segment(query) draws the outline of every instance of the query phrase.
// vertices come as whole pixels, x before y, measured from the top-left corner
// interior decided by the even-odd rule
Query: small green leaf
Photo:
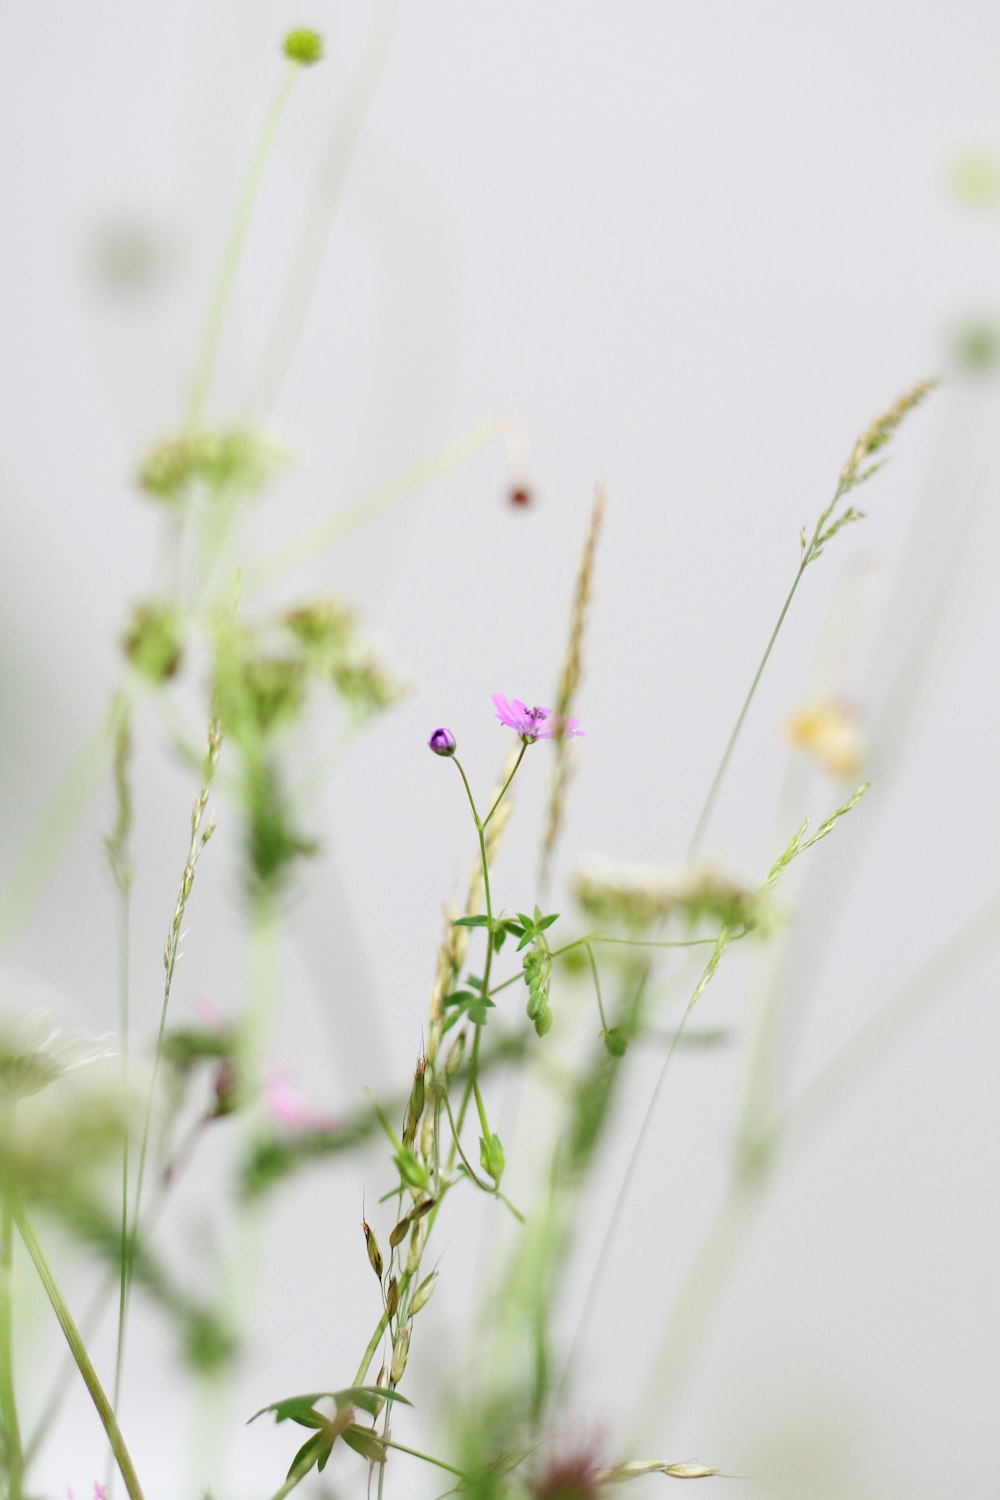
[[[560,914],[557,913],[546,916],[537,922],[537,926],[539,931],[545,930],[555,923],[559,918]]]
[[[334,1441],[329,1431],[316,1432],[298,1451],[292,1461],[286,1478],[290,1478],[296,1471],[301,1476],[308,1472],[309,1468],[316,1464],[321,1471],[329,1457]]]
[[[484,915],[462,917],[455,920],[452,925],[454,926],[475,928],[489,926],[489,918]]]
[[[476,993],[470,990],[459,990],[450,993],[441,1000],[441,1005],[443,1009],[447,1009],[457,1006],[463,1007],[469,1002],[478,998]]]
[[[495,931],[493,935],[493,948],[495,953],[499,953],[506,939],[507,935],[506,929],[502,927]]]

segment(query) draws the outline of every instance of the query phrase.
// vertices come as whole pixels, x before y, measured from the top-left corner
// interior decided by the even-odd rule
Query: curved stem
[[[257,146],[237,207],[236,213],[213,290],[201,335],[196,371],[189,400],[188,420],[191,427],[196,426],[200,420],[217,358],[226,311],[236,270],[246,238],[255,202],[270,149],[299,68],[297,64],[289,62]]]
[[[522,747],[513,767],[501,790],[497,796],[489,812],[482,823],[482,829],[485,830],[504,797],[519,768],[529,742],[522,739]]]
[[[136,1472],[112,1407],[104,1391],[78,1331],[52,1272],[30,1225],[20,1208],[15,1205],[13,1214],[18,1230],[62,1329],[75,1361],[106,1432],[120,1472],[131,1500],[143,1500],[143,1494]]]
[[[688,858],[692,859],[699,851],[725,775],[748,712],[771,653],[811,555],[813,543],[806,550],[755,673],[748,692],[736,720],[700,812],[688,849]]]

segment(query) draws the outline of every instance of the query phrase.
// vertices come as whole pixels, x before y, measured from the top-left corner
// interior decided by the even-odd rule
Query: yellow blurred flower
[[[786,737],[791,744],[811,755],[828,774],[836,778],[854,778],[860,773],[863,762],[863,739],[858,715],[850,706],[832,700],[800,710],[789,719],[785,728]]]

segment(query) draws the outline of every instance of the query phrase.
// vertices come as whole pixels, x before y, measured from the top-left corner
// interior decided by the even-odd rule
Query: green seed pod
[[[387,1386],[387,1372],[384,1360],[375,1383],[378,1388],[385,1389]],[[385,1404],[384,1399],[380,1398],[374,1398],[374,1403],[372,1415],[377,1418],[381,1412]]]
[[[377,1277],[381,1280],[383,1272],[383,1258],[376,1237],[367,1222],[363,1222],[363,1229],[365,1237],[369,1261]]]
[[[602,1032],[602,1037],[606,1049],[610,1056],[617,1058],[623,1057],[627,1051],[628,1041],[624,1033],[617,1026]]]
[[[398,1305],[399,1299],[398,1280],[394,1275],[389,1283],[386,1294],[386,1311],[387,1315],[390,1319],[395,1315]]]
[[[480,1160],[484,1171],[493,1179],[495,1186],[499,1187],[505,1166],[505,1155],[499,1138],[495,1133],[480,1138]]]
[[[411,1315],[418,1313],[428,1302],[434,1291],[439,1273],[434,1270],[419,1286],[414,1294],[411,1304]]]
[[[546,1005],[536,1018],[534,1023],[536,1032],[539,1037],[544,1037],[550,1029],[552,1024],[552,1012],[550,1007]]]
[[[289,32],[284,39],[283,51],[290,60],[302,66],[311,66],[319,62],[323,55],[323,41],[319,33],[309,28],[296,28]]]
[[[398,1221],[391,1232],[389,1241],[391,1249],[395,1250],[402,1242],[405,1238],[410,1226],[411,1221],[409,1213],[405,1217]]]
[[[430,1186],[428,1172],[411,1150],[404,1150],[396,1154],[396,1162],[403,1184],[414,1191],[427,1192]]]
[[[412,1143],[416,1133],[416,1128],[424,1109],[425,1093],[424,1075],[427,1064],[427,1057],[421,1057],[417,1064],[410,1096],[408,1103],[404,1132],[404,1142]]]
[[[402,1378],[404,1373],[408,1356],[411,1336],[411,1325],[407,1323],[394,1340],[390,1376],[393,1385],[398,1385]]]
[[[426,1222],[422,1220],[414,1224],[407,1258],[406,1271],[409,1275],[414,1276],[419,1268],[426,1240],[427,1232]]]

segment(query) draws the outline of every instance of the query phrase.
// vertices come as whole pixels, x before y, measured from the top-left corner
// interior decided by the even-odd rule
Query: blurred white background
[[[281,76],[280,38],[291,23],[319,27],[327,59],[299,79],[272,149],[207,410],[219,422],[243,413],[343,102],[380,27],[387,58],[342,194],[306,327],[267,424],[295,450],[296,465],[257,511],[255,546],[270,549],[501,413],[524,425],[537,504],[514,511],[500,443],[288,579],[282,598],[331,589],[358,605],[415,691],[361,739],[323,800],[324,855],[307,873],[287,924],[275,1062],[315,1105],[336,1112],[407,1076],[419,1046],[444,901],[459,891],[476,848],[456,778],[424,749],[431,728],[448,723],[477,786],[490,784],[508,740],[492,718],[491,691],[549,702],[561,659],[578,550],[597,479],[610,493],[578,711],[586,729],[553,903],[584,852],[676,863],[811,526],[858,431],[915,379],[954,369],[950,383],[903,429],[890,465],[861,495],[869,516],[808,572],[755,705],[710,831],[708,850],[755,879],[804,814],[830,811],[840,789],[798,764],[781,827],[773,811],[788,766],[781,721],[808,696],[823,619],[835,621],[822,687],[855,703],[872,732],[872,794],[804,872],[787,986],[803,1010],[787,1088],[808,1077],[969,914],[996,882],[999,396],[993,375],[964,376],[949,355],[956,327],[993,316],[1000,298],[1000,211],[958,201],[953,164],[1000,147],[1000,28],[990,5],[635,3],[293,7],[282,0],[144,5],[98,0],[0,10],[2,389],[0,655],[3,874],[7,873],[121,672],[117,643],[127,606],[153,588],[160,516],[132,481],[143,452],[181,424],[201,319],[249,159]],[[996,1497],[999,1461],[996,957],[959,982],[776,1185],[676,1403],[642,1433],[645,1451],[750,1476],[740,1494],[862,1500]],[[338,1168],[302,1177],[273,1201],[261,1242],[253,1337],[224,1414],[230,1468],[216,1499],[271,1494],[293,1450],[287,1430],[239,1424],[266,1400],[348,1382],[378,1310],[360,1235],[361,1204],[388,1185],[377,1153],[363,1175]],[[628,1429],[661,1314],[722,1191],[739,1070],[737,1049],[677,1055],[593,1322],[576,1417],[614,1437]],[[100,846],[112,814],[106,777],[6,962],[56,990],[65,1023],[115,1028],[114,907]],[[152,1034],[193,784],[152,711],[140,726],[132,978],[135,1027]],[[123,1423],[150,1498],[195,1495],[196,1394],[159,1319],[137,1303]],[[192,902],[174,1002],[180,1021],[203,995],[233,1015],[245,1003],[246,937],[238,885],[238,814],[225,800]],[[414,1342],[413,1385],[440,1390],[467,1359],[473,1252],[495,1220],[476,1203],[445,1233],[442,1287]],[[101,1431],[80,1394],[36,1474],[40,1493],[84,1495],[105,1466]],[[503,905],[531,903],[547,746],[531,751],[497,878]],[[212,1148],[167,1221],[192,1276],[211,1261]],[[740,1028],[765,969],[740,952],[706,995],[704,1021]],[[642,1059],[592,1213],[606,1214],[659,1064]],[[40,1383],[59,1347],[39,1307],[28,1361]],[[436,1493],[433,1476],[399,1467],[390,1493]],[[914,712],[887,693],[904,661]],[[849,869],[843,917],[826,920]]]

